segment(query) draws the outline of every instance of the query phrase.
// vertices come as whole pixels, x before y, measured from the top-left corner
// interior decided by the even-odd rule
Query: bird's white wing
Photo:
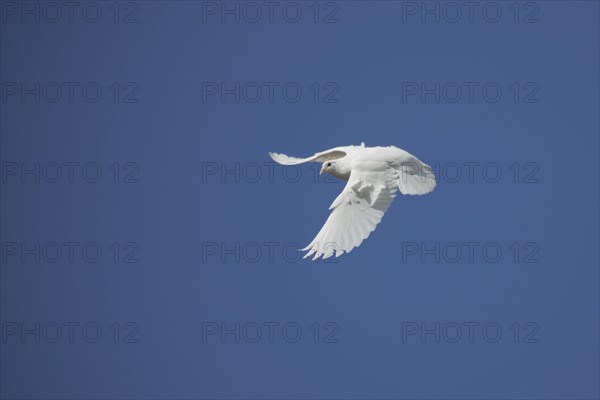
[[[436,186],[436,181],[434,172],[430,166],[413,157],[414,158],[410,161],[402,163],[396,167],[399,173],[398,186],[402,194],[415,195],[422,195],[433,191]]]
[[[347,155],[346,148],[338,147],[321,152],[317,153],[313,156],[305,158],[292,157],[284,154],[278,153],[269,152],[269,154],[274,161],[280,164],[285,165],[294,165],[309,162],[323,162],[341,158]]]
[[[308,252],[304,258],[314,255],[313,260],[323,257],[325,259],[333,255],[337,257],[345,252],[349,252],[363,242],[376,227],[389,207],[398,190],[398,171],[394,167],[379,171],[362,171],[352,170],[350,178],[342,192],[334,201],[331,206],[332,211],[323,227],[312,242],[303,250]]]

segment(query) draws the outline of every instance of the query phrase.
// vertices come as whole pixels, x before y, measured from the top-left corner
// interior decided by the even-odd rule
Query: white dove
[[[330,206],[331,214],[315,238],[303,251],[308,251],[304,258],[314,255],[313,261],[321,257],[325,259],[335,254],[336,257],[357,247],[373,232],[392,202],[398,189],[402,194],[421,195],[431,192],[437,186],[432,168],[407,152],[394,146],[384,147],[366,147],[362,142],[360,146],[343,146],[324,151],[307,158],[298,158],[276,153],[269,153],[272,159],[281,165],[294,165],[309,162],[323,162],[320,174],[325,172],[348,182],[343,190]]]

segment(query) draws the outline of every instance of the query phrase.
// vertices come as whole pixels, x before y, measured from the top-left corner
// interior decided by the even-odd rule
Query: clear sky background
[[[374,1],[302,2],[281,4],[161,1],[79,3],[74,7],[2,1],[0,5],[1,139],[1,392],[2,398],[513,398],[599,398],[599,9],[595,1],[483,2],[473,8],[459,3]],[[438,187],[425,197],[398,196],[376,231],[359,248],[331,263],[300,260],[295,249],[309,244],[327,218],[328,208],[344,184],[315,176],[317,165],[286,169],[272,165],[268,150],[299,156],[364,141],[369,146],[397,145],[437,169]]]

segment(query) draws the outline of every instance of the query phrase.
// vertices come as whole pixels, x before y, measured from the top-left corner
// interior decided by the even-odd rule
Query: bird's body
[[[360,245],[375,228],[389,207],[398,190],[403,194],[420,195],[431,192],[436,186],[435,176],[431,168],[409,153],[395,146],[381,147],[365,147],[364,143],[359,146],[343,146],[324,151],[307,158],[297,158],[275,153],[269,153],[273,160],[284,165],[294,165],[307,162],[323,162],[321,172],[326,172],[340,179],[348,181],[344,189],[331,205],[331,213],[325,224],[312,242],[304,250],[308,251],[305,258],[314,254],[313,259],[331,257],[334,253],[336,257]]]

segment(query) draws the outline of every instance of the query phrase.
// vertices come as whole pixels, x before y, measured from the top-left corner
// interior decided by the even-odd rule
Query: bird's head
[[[334,161],[328,161],[323,163],[320,173],[326,172],[331,175],[337,178],[344,180],[348,180],[350,176],[351,171],[348,166],[344,159],[339,159]]]
[[[320,171],[320,175],[324,173],[322,172],[326,172],[332,175],[335,175],[335,173],[338,168],[338,167],[335,161],[327,161],[322,164],[322,167]]]

